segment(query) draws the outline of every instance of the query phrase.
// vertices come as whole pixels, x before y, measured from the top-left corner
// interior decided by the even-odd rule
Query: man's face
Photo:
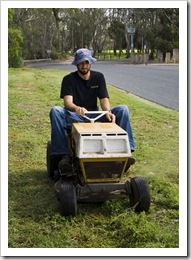
[[[89,61],[85,61],[77,65],[78,71],[80,73],[83,75],[86,75],[90,70],[91,64],[90,66]]]

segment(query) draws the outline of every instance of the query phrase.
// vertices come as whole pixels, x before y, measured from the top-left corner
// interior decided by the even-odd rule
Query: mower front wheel
[[[143,211],[147,212],[149,210],[150,204],[150,191],[146,181],[143,177],[133,177],[135,178],[131,178],[130,187],[131,187],[130,202],[131,206],[136,208],[133,210],[138,213]]]
[[[73,216],[77,215],[77,203],[76,192],[75,188],[73,184],[68,182],[65,182],[61,184],[59,192],[61,208],[61,215],[64,216]]]

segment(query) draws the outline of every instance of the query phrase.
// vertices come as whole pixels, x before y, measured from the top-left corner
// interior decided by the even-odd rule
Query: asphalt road
[[[152,64],[144,65],[146,64],[137,65],[114,62],[100,62],[98,61],[92,65],[91,69],[102,72],[105,76],[107,83],[116,87],[124,90],[135,95],[161,105],[175,110],[179,110],[179,65],[160,65]],[[40,63],[34,63],[30,64],[30,67],[45,69],[53,69],[66,70],[70,72],[76,70],[76,67],[70,64],[67,64],[42,62]]]

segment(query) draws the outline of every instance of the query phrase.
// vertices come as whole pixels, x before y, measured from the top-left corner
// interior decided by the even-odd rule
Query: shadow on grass
[[[45,170],[41,170],[35,169],[18,174],[14,173],[9,173],[9,184],[8,188],[9,194],[9,219],[14,218],[29,218],[35,221],[41,221],[46,217],[52,217],[56,214],[60,214],[60,203],[57,195],[54,189],[54,180],[50,179],[47,174]],[[81,216],[88,214],[101,214],[104,216],[109,216],[114,211],[120,210],[121,207],[125,208],[129,207],[128,197],[127,199],[119,200],[108,201],[101,203],[77,203],[78,211],[78,215]]]
[[[53,190],[54,181],[50,179],[47,175],[46,171],[35,169],[37,170],[32,170],[22,173],[18,174],[14,173],[14,174],[9,173],[9,183],[8,187],[9,197],[9,213],[10,217],[15,217],[20,218],[27,217],[32,218],[36,221],[40,220],[43,215],[49,214],[53,214],[59,211],[59,203],[56,196],[54,189]]]

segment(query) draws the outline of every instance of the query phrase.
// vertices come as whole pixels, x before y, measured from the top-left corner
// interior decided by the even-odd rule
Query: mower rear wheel
[[[135,212],[139,213],[140,212],[145,211],[146,213],[149,209],[150,205],[150,193],[149,188],[146,181],[143,177],[133,177],[135,178],[131,178],[130,187],[131,187],[130,202],[131,206],[134,207],[135,207]]]
[[[59,192],[61,208],[61,215],[64,216],[73,216],[77,215],[77,204],[76,193],[75,188],[73,184],[68,182],[65,182],[61,184]]]

